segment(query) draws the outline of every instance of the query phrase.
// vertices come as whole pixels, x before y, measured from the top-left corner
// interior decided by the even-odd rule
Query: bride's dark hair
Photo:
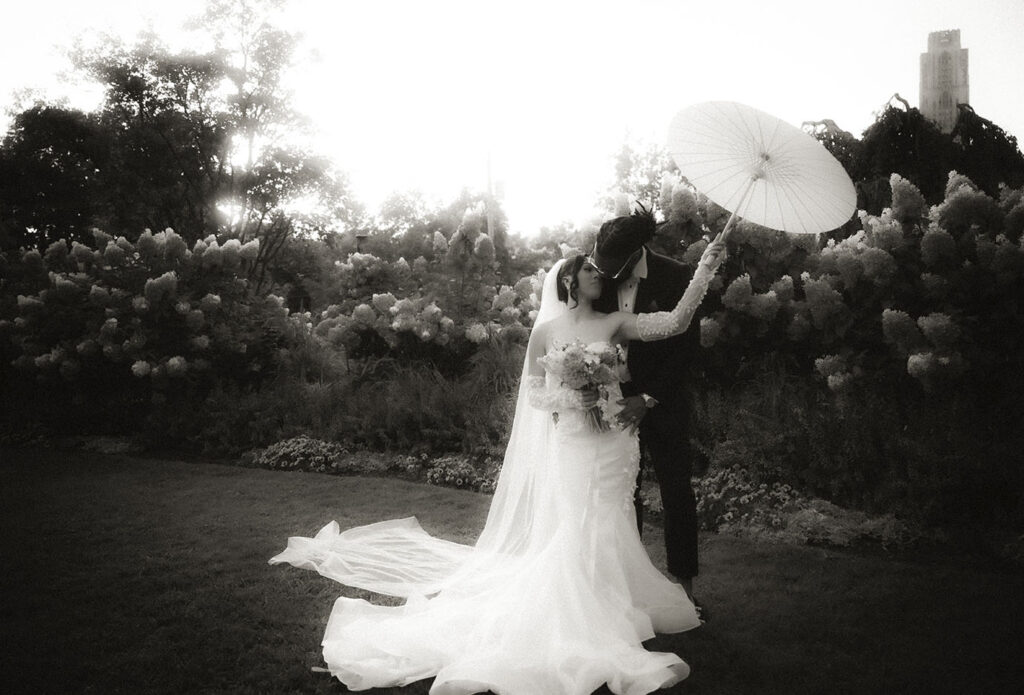
[[[562,302],[567,304],[570,298],[574,301],[574,305],[569,308],[574,308],[579,305],[577,291],[579,286],[578,273],[586,261],[586,256],[579,254],[566,260],[558,271],[556,286],[558,299]],[[571,276],[571,281],[567,289],[564,283],[564,279]]]

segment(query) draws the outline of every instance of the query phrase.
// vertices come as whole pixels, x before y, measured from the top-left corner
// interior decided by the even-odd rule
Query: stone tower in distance
[[[957,104],[969,104],[968,61],[968,49],[960,47],[960,30],[947,30],[929,33],[928,38],[928,51],[920,55],[920,92],[919,96],[920,110],[925,117],[935,122],[945,134],[951,132],[956,122],[958,114]]]

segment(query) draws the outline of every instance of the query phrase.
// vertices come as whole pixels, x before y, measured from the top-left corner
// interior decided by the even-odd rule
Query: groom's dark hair
[[[578,273],[588,258],[581,254],[568,258],[558,271],[556,286],[557,296],[560,301],[567,304],[570,298],[575,302],[574,306],[578,305],[578,296],[577,291],[579,286]],[[563,281],[567,277],[571,277],[570,286],[566,288]]]
[[[617,217],[605,222],[599,229],[591,257],[595,266],[604,277],[618,277],[632,267],[630,263],[635,263],[639,257],[639,251],[656,233],[657,225],[653,212],[638,203],[637,210],[629,215]]]

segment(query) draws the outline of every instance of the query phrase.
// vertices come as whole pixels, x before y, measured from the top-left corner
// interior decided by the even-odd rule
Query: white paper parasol
[[[851,180],[837,160],[814,138],[797,128],[757,109],[739,103],[715,101],[693,105],[678,113],[670,124],[668,150],[683,175],[706,196],[733,214],[720,236],[727,236],[737,216],[771,229],[796,233],[821,233],[840,227],[853,216],[856,205],[856,194]]]

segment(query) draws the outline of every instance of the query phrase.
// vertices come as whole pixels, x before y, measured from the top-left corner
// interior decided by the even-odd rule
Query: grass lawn
[[[291,535],[310,535],[333,518],[343,527],[414,514],[428,531],[456,541],[471,541],[482,526],[490,496],[393,480],[268,471],[218,465],[39,449],[3,449],[0,467],[0,646],[0,684],[7,693],[342,693],[343,685],[310,668],[321,665],[319,644],[332,603],[339,594],[362,595],[305,570],[266,564]],[[1017,693],[1024,687],[1024,577],[958,557],[924,560],[751,542],[732,537],[710,536],[703,539],[703,574],[698,581],[698,596],[713,610],[713,622],[693,632],[654,639],[649,648],[676,652],[691,664],[694,673],[672,692],[700,694],[777,693]],[[659,528],[651,526],[644,537],[657,565],[665,566]],[[427,692],[429,681],[371,693],[409,695]]]

